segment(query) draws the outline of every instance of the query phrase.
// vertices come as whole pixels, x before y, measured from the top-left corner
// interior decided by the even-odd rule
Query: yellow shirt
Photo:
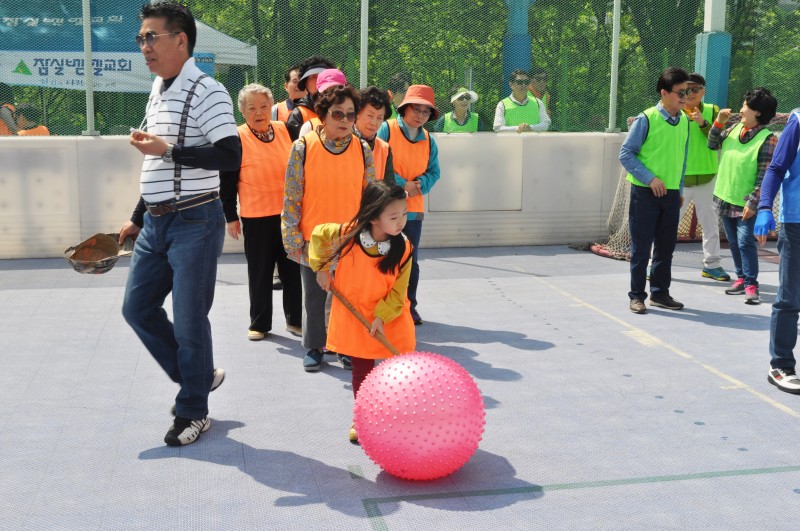
[[[373,318],[378,317],[385,323],[391,322],[402,313],[406,300],[412,260],[410,259],[402,265],[399,274],[387,296],[378,302],[375,309]],[[336,223],[329,223],[316,226],[312,234],[309,247],[309,265],[315,271],[319,271],[332,248],[338,243],[341,225]],[[367,248],[363,248],[365,252],[371,256],[379,256],[378,245]],[[326,264],[323,269],[327,269],[334,264]],[[354,246],[360,246],[357,241]]]

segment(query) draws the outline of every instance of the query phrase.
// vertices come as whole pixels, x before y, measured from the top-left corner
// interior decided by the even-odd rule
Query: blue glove
[[[776,229],[776,225],[772,210],[768,209],[758,210],[756,221],[754,228],[754,236],[768,236],[769,232],[774,232]]]

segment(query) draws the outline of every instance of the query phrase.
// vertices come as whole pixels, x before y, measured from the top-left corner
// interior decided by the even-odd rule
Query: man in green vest
[[[620,151],[619,160],[628,172],[627,179],[631,184],[629,223],[631,246],[629,306],[633,313],[646,314],[645,304],[648,261],[652,246],[653,250],[650,280],[650,306],[680,311],[684,305],[673,298],[669,292],[671,281],[671,265],[676,242],[690,134],[689,119],[682,111],[688,95],[688,73],[681,68],[671,67],[664,71],[657,81],[656,89],[660,96],[660,102],[637,116]]]
[[[541,67],[536,67],[531,70],[531,81],[528,87],[529,95],[540,99],[544,104],[549,115],[551,111],[550,94],[547,88],[547,72]]]
[[[689,93],[683,111],[690,120],[690,132],[689,147],[684,184],[683,205],[680,215],[681,220],[691,200],[694,202],[695,213],[702,230],[703,268],[701,276],[720,281],[729,281],[730,277],[721,266],[720,259],[719,219],[713,208],[713,193],[719,158],[717,152],[708,148],[708,134],[719,112],[719,106],[712,104],[704,104],[702,100],[705,93],[705,78],[698,73],[690,73],[688,83]]]
[[[529,95],[528,86],[531,81],[531,77],[525,70],[517,69],[512,72],[509,77],[509,85],[512,91],[510,95],[499,102],[496,108],[493,128],[494,132],[514,132],[519,133],[547,131],[550,125],[550,118],[544,103],[538,98]]]

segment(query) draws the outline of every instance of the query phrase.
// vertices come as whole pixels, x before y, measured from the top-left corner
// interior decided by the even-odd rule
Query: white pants
[[[683,187],[683,205],[680,212],[680,216],[682,220],[690,201],[694,200],[697,220],[702,229],[702,246],[704,257],[703,262],[704,268],[711,269],[720,267],[719,217],[714,210],[712,200],[716,177],[709,182],[697,186]]]

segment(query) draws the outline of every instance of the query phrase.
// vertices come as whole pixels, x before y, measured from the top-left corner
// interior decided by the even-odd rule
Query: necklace
[[[274,136],[274,131],[270,123],[269,129],[265,133],[261,133],[257,131],[252,128],[250,128],[253,133],[257,138],[263,142],[269,142],[273,140]]]
[[[386,256],[389,252],[391,245],[390,241],[386,241],[378,242],[372,237],[368,230],[365,230],[360,233],[360,241],[362,245],[366,248],[371,248],[377,245],[378,251],[381,256]]]

